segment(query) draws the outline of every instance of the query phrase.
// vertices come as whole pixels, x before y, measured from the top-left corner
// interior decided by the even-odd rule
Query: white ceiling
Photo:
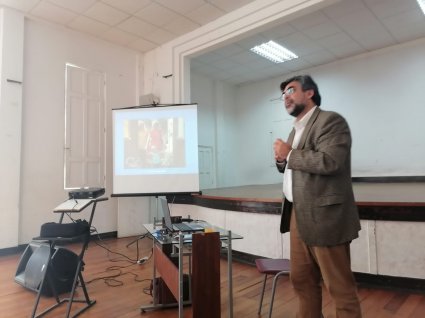
[[[253,1],[254,0],[0,0],[0,4],[23,12],[29,17],[48,21],[122,45],[126,46],[141,52],[146,52],[185,33],[189,32],[228,13]]]
[[[255,81],[296,71],[366,52],[420,38],[425,37],[425,16],[420,9],[416,0],[344,0],[321,10],[292,21],[192,59],[191,70],[234,84]],[[144,53],[185,33],[189,32],[253,1],[254,0],[0,0],[0,4],[23,12],[29,17],[48,21],[122,45]],[[300,58],[279,64],[275,64],[250,52],[249,48],[270,40],[274,40],[297,54]]]
[[[314,13],[301,17],[264,32],[192,59],[191,64],[192,71],[231,83],[238,84],[274,77],[316,66],[363,53],[425,37],[425,17],[416,0],[344,0]],[[300,58],[279,64],[273,63],[249,51],[250,47],[273,40],[297,54]]]

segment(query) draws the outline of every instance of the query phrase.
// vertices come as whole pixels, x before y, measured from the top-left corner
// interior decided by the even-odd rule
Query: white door
[[[213,151],[213,147],[203,146],[198,146],[199,169],[200,189],[208,189],[216,187],[215,174],[215,169]]]
[[[66,66],[66,92],[65,115],[65,140],[64,185],[65,189],[87,187],[104,187],[105,177],[105,74],[97,71],[93,71],[68,64]]]

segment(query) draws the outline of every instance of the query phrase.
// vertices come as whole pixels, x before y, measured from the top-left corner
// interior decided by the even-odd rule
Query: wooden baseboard
[[[28,244],[24,244],[14,247],[0,249],[0,256],[5,256],[9,255],[18,254],[22,253],[24,251]]]
[[[425,176],[382,176],[380,177],[352,177],[352,181],[354,182],[379,183],[404,183],[421,182],[425,182]]]
[[[24,251],[28,244],[22,244],[15,247],[6,248],[0,249],[0,256],[4,256],[18,254],[22,253]],[[104,239],[117,238],[117,231],[111,231],[113,232],[99,233],[101,234],[91,235],[91,240],[97,240]]]
[[[384,275],[379,275],[364,273],[354,272],[355,278],[359,286],[364,287],[378,288],[385,289],[390,289],[392,290],[397,289],[405,291],[420,293],[425,293],[425,279],[412,278],[404,277],[399,277]]]
[[[108,239],[117,238],[117,231],[111,231],[113,232],[108,232],[92,235],[91,236],[91,240],[99,240]]]
[[[412,278],[406,277],[399,277],[384,275],[379,275],[364,273],[354,272],[355,279],[359,286],[364,287],[376,288],[406,291],[418,293],[425,293],[425,279]],[[248,264],[255,266],[255,259],[264,257],[241,252],[237,251],[232,251],[232,256],[233,260],[243,263]],[[226,254],[222,253],[222,257],[226,258]]]

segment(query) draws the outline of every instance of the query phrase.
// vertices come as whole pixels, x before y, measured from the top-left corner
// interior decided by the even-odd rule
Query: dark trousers
[[[290,248],[291,270],[291,281],[299,300],[298,318],[320,318],[322,310],[322,298],[321,279],[333,299],[336,307],[336,318],[361,318],[361,310],[357,292],[356,284],[351,270],[350,259],[350,250],[349,243],[328,247],[322,247],[308,246],[300,239],[298,231],[295,216],[296,211],[293,209],[290,225]]]

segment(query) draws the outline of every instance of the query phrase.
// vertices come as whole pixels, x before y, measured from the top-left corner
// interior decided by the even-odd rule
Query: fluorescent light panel
[[[280,63],[294,59],[299,57],[296,54],[287,49],[273,41],[269,41],[269,42],[256,46],[249,50],[265,58],[270,60],[275,63]]]
[[[424,14],[425,14],[425,0],[417,0],[418,3]]]

